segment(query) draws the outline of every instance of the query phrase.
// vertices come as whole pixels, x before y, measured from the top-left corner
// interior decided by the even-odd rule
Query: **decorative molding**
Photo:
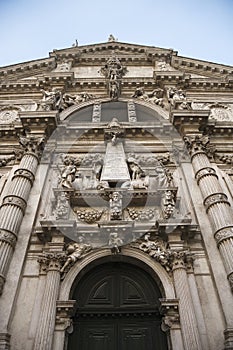
[[[17,237],[15,233],[13,232],[8,231],[3,229],[0,229],[0,242],[4,242],[8,243],[13,249],[15,246],[17,241]]]
[[[231,227],[226,227],[221,229],[216,232],[214,236],[218,246],[224,241],[229,239],[233,239],[233,227],[229,226]]]
[[[204,177],[210,175],[215,176],[218,180],[218,177],[215,170],[214,169],[210,167],[205,167],[207,168],[203,168],[197,171],[195,175],[196,181],[197,179],[197,184],[199,185],[200,180]]]
[[[218,203],[225,203],[229,205],[230,207],[230,204],[227,197],[224,193],[215,193],[211,194],[204,199],[204,205],[206,208],[206,212],[208,212],[209,211],[210,207]]]
[[[27,204],[24,199],[18,196],[12,195],[8,195],[4,197],[2,204],[2,206],[7,205],[12,205],[17,207],[21,209],[24,214]]]

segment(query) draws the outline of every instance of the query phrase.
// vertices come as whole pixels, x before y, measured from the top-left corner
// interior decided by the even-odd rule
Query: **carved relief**
[[[57,220],[61,220],[68,219],[69,215],[69,207],[70,209],[69,203],[67,199],[65,194],[63,192],[58,196],[57,203],[54,213]]]
[[[217,103],[215,104],[209,105],[209,107],[211,111],[209,118],[212,119],[214,119],[220,121],[233,121],[233,111],[228,105],[224,104]]]
[[[173,217],[175,208],[176,198],[176,194],[177,190],[173,190],[169,189],[165,191],[164,192],[162,198],[162,214],[164,219],[168,219],[172,217]]]
[[[8,106],[0,108],[0,124],[10,124],[15,122],[20,121],[20,119],[18,113],[20,109],[20,108],[13,106]]]
[[[72,64],[72,60],[63,60],[62,62],[58,62],[55,71],[60,72],[69,72],[71,68]]]
[[[158,60],[160,61],[156,61],[155,64],[155,69],[158,71],[174,71],[176,70],[172,67],[171,66],[171,65],[164,60]]]
[[[110,220],[121,220],[122,218],[122,196],[119,192],[115,191],[110,195],[109,203],[110,213]]]
[[[155,210],[154,208],[150,208],[141,210],[135,207],[130,207],[132,208],[127,208],[127,212],[128,212],[130,218],[135,221],[146,221],[154,219],[155,215]]]
[[[85,222],[89,224],[95,223],[95,222],[99,221],[104,211],[104,210],[85,209],[80,210],[76,209],[75,211],[77,215],[78,220]]]
[[[214,119],[218,121],[233,121],[233,112],[232,105],[218,102],[214,103],[208,102],[192,102],[192,108],[196,110],[196,109],[203,110],[210,110],[210,114],[209,119]]]
[[[133,123],[137,121],[136,110],[135,105],[133,101],[128,101],[127,105],[128,113],[128,118],[129,122],[133,122]]]

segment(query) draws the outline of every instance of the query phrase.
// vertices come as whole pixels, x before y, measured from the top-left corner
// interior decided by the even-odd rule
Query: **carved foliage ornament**
[[[35,137],[28,135],[25,137],[26,136],[21,136],[20,135],[19,140],[20,145],[26,153],[27,152],[33,153],[37,156],[41,156],[43,149],[44,149],[45,141],[44,137]]]
[[[203,135],[190,135],[184,137],[184,141],[191,155],[193,155],[196,153],[205,153],[209,150],[207,148],[209,144],[209,138],[207,135],[201,136]]]
[[[169,272],[178,268],[186,268],[190,269],[190,267],[193,263],[193,257],[189,251],[178,251],[170,250],[167,243],[157,236],[150,239],[150,232],[144,236],[144,239],[139,240],[135,242],[131,243],[131,246],[139,249],[146,253],[158,262],[164,267],[167,272]]]

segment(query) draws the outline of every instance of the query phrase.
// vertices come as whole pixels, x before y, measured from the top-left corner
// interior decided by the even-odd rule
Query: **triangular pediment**
[[[87,72],[90,78],[101,78],[98,72],[100,67],[104,65],[109,57],[114,56],[118,57],[124,66],[129,67],[128,72],[125,76],[125,79],[135,76],[141,78],[145,77],[158,80],[185,80],[189,79],[194,80],[204,80],[227,81],[228,78],[232,79],[233,67],[195,59],[179,56],[177,52],[172,49],[161,48],[157,47],[125,43],[115,41],[79,46],[56,50],[50,53],[48,58],[41,59],[4,67],[0,71],[0,84],[5,84],[13,81],[26,83],[34,80],[43,81],[44,76],[55,80],[57,76],[63,79],[87,78]],[[88,67],[94,67],[92,77]]]

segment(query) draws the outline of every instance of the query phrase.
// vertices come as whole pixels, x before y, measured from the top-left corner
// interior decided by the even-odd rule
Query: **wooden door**
[[[76,298],[78,303],[78,309],[74,319],[74,332],[69,336],[68,350],[157,350],[167,350],[167,342],[165,334],[161,330],[161,317],[158,311],[158,298],[161,297],[159,290],[152,278],[144,271],[129,264],[116,262],[97,266],[83,277],[74,291],[72,299]]]

